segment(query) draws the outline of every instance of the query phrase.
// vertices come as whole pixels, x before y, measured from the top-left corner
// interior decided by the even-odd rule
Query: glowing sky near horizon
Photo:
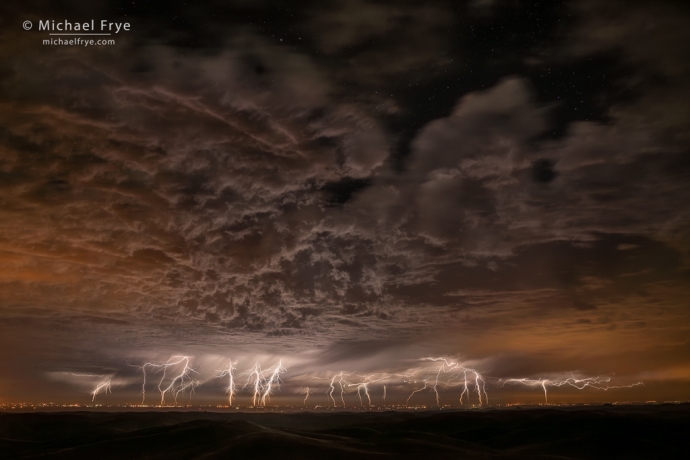
[[[617,392],[559,387],[549,390],[549,401],[690,400],[690,156],[690,78],[688,7],[676,2],[569,1],[530,5],[498,0],[416,3],[352,0],[321,3],[232,1],[223,5],[145,4],[101,0],[88,3],[35,1],[0,6],[4,19],[0,40],[0,401],[89,401],[100,383],[97,402],[136,402],[141,396],[141,365],[166,362],[174,356],[189,356],[200,383],[193,398],[223,404],[228,380],[216,376],[236,360],[238,376],[259,362],[264,370],[281,362],[287,370],[272,401],[301,403],[328,404],[328,384],[337,373],[397,375],[372,384],[377,398],[401,403],[433,367],[423,357],[444,357],[481,372],[497,402],[542,401],[541,387],[500,386],[506,379],[558,379],[611,376],[611,384],[645,384]],[[22,30],[23,20],[92,18],[130,21],[133,29],[108,47],[42,46],[42,32]],[[458,401],[460,387],[445,390],[450,402]],[[245,405],[253,395],[245,388],[236,397]],[[426,391],[419,402],[433,405],[434,395]],[[348,390],[349,402],[358,402],[355,385]],[[398,376],[415,371],[416,384]]]

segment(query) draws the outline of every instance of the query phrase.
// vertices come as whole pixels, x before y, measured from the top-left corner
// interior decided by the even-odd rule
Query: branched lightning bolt
[[[287,371],[287,369],[282,366],[282,359],[278,365],[274,367],[272,371],[264,386],[264,391],[261,398],[261,402],[262,406],[266,406],[266,401],[270,399],[271,392],[273,391],[273,387],[279,388],[282,382],[279,375]]]
[[[366,393],[366,386],[361,385],[357,385],[357,394],[360,402],[360,406],[364,405],[363,404],[363,402],[361,394],[361,389],[364,388]],[[370,398],[369,400],[369,406],[370,404]],[[367,395],[368,397],[368,393],[367,391]]]
[[[504,381],[503,386],[508,383],[515,383],[533,387],[537,386],[541,386],[544,393],[545,400],[545,404],[548,404],[548,392],[547,387],[561,387],[566,385],[581,390],[589,387],[594,389],[606,391],[610,389],[632,388],[638,386],[643,385],[643,381],[627,385],[607,385],[611,381],[610,377],[595,376],[597,377],[578,378],[572,377],[564,379],[530,379],[526,378],[516,379],[512,378]]]
[[[426,357],[420,359],[425,362],[405,374],[376,373],[368,374],[341,371],[331,377],[312,377],[324,381],[320,389],[330,380],[326,393],[333,407],[339,407],[334,393],[339,385],[342,408],[346,408],[345,393],[353,394],[355,388],[360,407],[372,407],[372,391],[377,392],[379,385],[383,387],[381,403],[386,404],[387,386],[398,377],[403,377],[402,383],[412,386],[412,391],[406,399],[408,405],[414,395],[426,390],[433,393],[436,405],[441,408],[444,388],[457,387],[460,392],[459,404],[469,404],[476,400],[480,406],[489,404],[486,381],[497,381],[505,384],[517,384],[533,387],[540,387],[548,404],[548,388],[568,386],[581,390],[588,388],[606,391],[610,389],[629,388],[644,384],[639,382],[628,385],[611,385],[611,377],[604,376],[577,378],[573,375],[568,378],[541,378],[537,379],[523,378],[497,379],[483,376],[479,371],[450,358],[438,357]],[[166,405],[166,397],[172,395],[176,405],[179,394],[189,391],[191,396],[200,383],[193,375],[199,373],[191,367],[191,357],[176,355],[162,363],[148,362],[139,367],[143,372],[142,395],[142,405],[145,401],[147,380],[151,374],[161,374],[157,387],[161,396],[160,405]],[[266,406],[274,392],[282,386],[281,375],[288,371],[280,362],[264,370],[258,361],[250,369],[238,375],[247,378],[242,388],[253,389],[252,402],[253,407]],[[228,403],[232,405],[238,394],[235,371],[237,362],[230,360],[227,369],[217,371],[217,378],[228,377]],[[101,377],[100,381],[91,394],[93,402],[98,394],[111,392],[111,381],[105,375],[73,374],[82,377]],[[305,387],[303,405],[307,404],[315,386]]]
[[[277,365],[266,370],[262,370],[258,361],[250,370],[243,373],[242,375],[247,375],[247,379],[242,388],[253,387],[253,395],[252,402],[253,406],[265,406],[275,388],[280,388],[281,380],[280,375],[288,370],[282,366],[282,359]]]
[[[327,393],[332,402],[333,406],[335,407],[337,406],[335,400],[332,395],[335,389],[334,385],[335,379],[339,377],[342,379],[342,371],[338,374],[334,375],[330,382],[329,389]]]
[[[66,372],[67,374],[79,377],[98,378],[105,379],[99,382],[91,393],[92,399],[94,403],[96,395],[102,392],[105,394],[112,393],[111,386],[111,379],[106,379],[105,380],[106,375],[86,374]]]
[[[379,383],[395,377],[409,377],[414,374],[395,374],[377,373],[365,375],[356,374],[356,372],[345,373],[341,371],[331,377],[326,393],[333,407],[339,407],[333,395],[336,388],[336,384],[340,386],[340,399],[343,407],[346,407],[344,396],[347,388],[352,387],[356,388],[360,406],[364,407],[364,397],[367,397],[368,406],[372,406],[370,389],[372,384]],[[383,400],[385,403],[386,395],[386,386],[382,384],[383,388]]]
[[[92,402],[96,401],[95,400],[96,395],[98,395],[102,390],[104,394],[111,393],[111,380],[109,379],[105,381],[98,384],[95,389],[91,392],[92,398]]]
[[[193,393],[195,388],[200,385],[199,381],[191,377],[192,372],[197,374],[197,371],[190,367],[190,357],[186,356],[174,356],[164,363],[146,362],[141,368],[143,373],[142,396],[142,405],[145,401],[145,393],[147,369],[151,369],[155,373],[162,372],[162,376],[157,387],[161,395],[161,406],[165,404],[165,397],[166,393],[172,394],[176,405],[179,394],[189,390],[190,392],[190,398]],[[183,364],[182,370],[168,378],[169,369],[178,367]],[[166,378],[170,379],[169,385],[165,385]]]
[[[362,392],[366,397],[368,402],[368,406],[372,406],[371,399],[371,395],[369,392],[369,385],[381,382],[395,376],[410,377],[406,374],[386,374],[378,373],[366,375],[358,375],[353,372],[348,374],[341,373],[335,376],[331,382],[329,394],[332,394],[333,388],[333,383],[336,377],[340,379],[338,381],[341,386],[341,400],[343,403],[343,407],[345,407],[344,398],[344,387],[357,387],[357,394],[360,402],[360,406],[364,406],[363,401]],[[345,376],[349,377],[353,375],[358,379],[356,381],[346,380],[342,377]],[[385,399],[385,384],[384,386],[384,401]]]
[[[409,402],[413,395],[424,390],[424,389],[428,388],[427,385],[427,380],[423,380],[424,386],[421,388],[413,391],[408,397],[406,401],[406,405],[409,405]]]
[[[230,360],[227,369],[219,372],[221,372],[215,377],[220,378],[228,376],[229,381],[227,389],[226,387],[226,392],[228,396],[229,405],[232,405],[232,401],[236,393],[236,386],[234,382],[234,378],[233,371],[237,369],[232,365],[237,363]]]
[[[345,391],[345,387],[348,383],[344,379],[345,377],[350,376],[354,374],[354,372],[349,373],[345,374],[342,370],[341,372],[333,376],[330,382],[329,389],[327,393],[332,402],[334,407],[338,407],[333,397],[333,393],[335,389],[335,384],[336,378],[340,388],[340,396],[343,407],[345,407],[344,395]]]
[[[251,370],[244,373],[248,375],[247,382],[243,385],[243,389],[253,383],[254,393],[253,392],[252,405],[257,406],[261,393],[261,387],[263,375],[258,361]]]
[[[439,385],[446,387],[458,384],[454,381],[461,379],[463,388],[460,398],[461,405],[466,394],[468,403],[470,399],[470,393],[468,383],[468,372],[474,375],[474,384],[477,394],[479,405],[488,404],[488,396],[484,379],[479,372],[474,369],[462,366],[458,363],[449,361],[448,359],[440,357],[428,357],[421,360],[442,363],[433,377],[428,377],[423,380],[424,386],[412,392],[408,398],[407,404],[413,395],[425,389],[429,388],[434,393],[437,406],[441,405],[439,390]],[[442,381],[442,377],[447,375],[446,381]],[[429,381],[434,381],[430,388]]]

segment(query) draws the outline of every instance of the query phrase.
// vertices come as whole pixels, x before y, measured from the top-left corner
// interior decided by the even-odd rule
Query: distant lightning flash
[[[474,380],[474,386],[476,390],[479,405],[488,404],[488,395],[486,391],[486,385],[484,380],[480,373],[474,369],[465,367],[456,362],[452,362],[445,358],[437,357],[422,358],[422,361],[441,362],[441,365],[436,372],[434,376],[423,379],[424,386],[413,391],[407,399],[407,405],[412,396],[428,388],[434,393],[437,406],[441,405],[439,390],[440,384],[444,387],[459,385],[454,381],[458,380],[462,382],[463,391],[460,396],[460,402],[462,405],[464,396],[467,395],[467,402],[470,403],[470,393],[468,381],[468,373],[473,374],[474,378],[470,376],[470,380]],[[441,380],[444,376],[448,376],[445,381]]]
[[[332,402],[333,406],[337,407],[336,401],[333,396],[333,392],[335,391],[335,384],[337,378],[338,385],[340,386],[340,397],[343,407],[345,407],[344,395],[345,391],[345,386],[344,379],[346,376],[350,376],[354,374],[353,372],[346,374],[341,371],[341,372],[333,376],[330,382],[329,389],[327,393]]]
[[[332,402],[333,406],[336,407],[336,403],[334,398],[333,397],[333,393],[335,389],[334,385],[335,379],[339,377],[342,378],[342,371],[338,374],[334,375],[330,382],[329,389],[327,393]],[[344,400],[343,403],[344,405]]]
[[[350,386],[355,386],[357,389],[357,394],[360,402],[360,406],[363,406],[362,394],[361,393],[363,389],[368,401],[368,406],[371,406],[371,398],[368,389],[368,383],[365,379],[365,381],[357,383],[351,383],[347,385]]]
[[[426,379],[423,381],[424,385],[422,388],[415,390],[409,395],[406,401],[406,405],[409,405],[409,402],[413,395],[424,390],[428,388]]]
[[[361,394],[361,390],[364,389],[365,392],[368,399],[369,404],[367,405],[371,406],[371,399],[370,399],[367,387],[366,388],[366,385],[359,384],[361,385],[357,385],[357,394],[360,402],[360,406],[363,406],[363,402]]]
[[[91,392],[92,398],[92,402],[96,401],[95,400],[96,395],[98,395],[102,390],[104,394],[111,393],[111,380],[109,379],[105,381],[98,384],[95,389]]]
[[[253,379],[253,385],[254,391],[252,401],[252,406],[257,406],[261,394],[262,372],[259,363],[255,363],[255,365],[248,373],[248,379],[243,388],[249,386]]]
[[[372,394],[376,395],[382,385],[382,405],[387,403],[387,385],[402,381],[411,391],[405,402],[408,406],[417,393],[427,391],[433,394],[436,406],[441,407],[445,388],[458,388],[460,405],[476,403],[480,406],[489,405],[486,381],[505,386],[510,384],[542,388],[544,401],[548,405],[548,389],[569,386],[582,391],[586,388],[607,391],[611,389],[631,388],[644,384],[639,382],[628,385],[612,385],[610,376],[577,378],[573,375],[568,378],[555,378],[543,379],[519,378],[499,379],[483,376],[478,370],[468,367],[453,359],[442,357],[426,357],[419,360],[425,363],[409,369],[407,373],[396,374],[380,372],[371,374],[363,374],[355,371],[347,373],[343,371],[328,377],[312,377],[319,380],[324,380],[323,384],[303,387],[303,403],[305,407],[315,388],[324,388],[327,382],[326,394],[332,407],[346,407],[345,395],[356,395],[361,408],[372,407]],[[228,405],[232,405],[241,389],[252,389],[252,407],[264,407],[270,402],[271,396],[284,384],[280,377],[288,371],[280,362],[264,370],[258,361],[252,367],[237,375],[236,361],[229,360],[227,368],[217,371],[216,378],[227,378]],[[147,380],[154,374],[161,374],[157,384],[161,405],[166,405],[166,398],[172,397],[176,405],[181,393],[189,392],[189,399],[201,382],[194,376],[199,374],[191,365],[191,357],[176,355],[164,362],[148,362],[138,368],[143,372],[142,393],[142,404],[145,403]],[[71,374],[80,377],[100,378],[91,395],[93,402],[98,394],[111,393],[111,375]],[[335,394],[339,386],[340,404]],[[238,378],[245,379],[244,384],[237,383]]]
[[[258,361],[250,370],[243,373],[242,375],[247,375],[247,379],[242,388],[253,387],[253,392],[252,405],[256,407],[259,406],[265,406],[270,399],[271,394],[276,388],[280,388],[282,382],[280,375],[288,371],[282,364],[282,359],[278,364],[266,370],[262,370]]]
[[[192,373],[197,374],[197,371],[190,367],[190,357],[186,356],[174,356],[164,363],[146,362],[141,368],[143,373],[142,396],[142,405],[145,402],[147,369],[151,369],[155,373],[162,372],[162,376],[157,387],[161,396],[161,406],[165,404],[165,393],[172,394],[176,405],[179,394],[189,390],[191,399],[194,389],[200,385],[199,381],[191,377]],[[168,376],[170,369],[183,365],[182,369],[176,374],[172,376]],[[169,384],[165,386],[166,378],[171,378]]]
[[[105,394],[112,393],[111,386],[111,379],[106,379],[99,382],[91,393],[93,403],[95,401],[95,397],[101,392]],[[107,375],[87,374],[76,373],[68,372],[64,373],[78,377],[99,378],[104,379]]]
[[[226,392],[228,395],[228,400],[230,407],[234,397],[236,393],[236,386],[234,382],[234,378],[233,371],[237,369],[232,365],[237,363],[230,360],[227,369],[220,372],[217,376],[217,378],[222,378],[227,376],[229,380],[228,387],[226,388]]]
[[[369,389],[370,384],[380,383],[393,377],[408,377],[412,374],[388,374],[378,373],[366,375],[357,375],[353,372],[345,376],[350,376],[355,375],[359,380],[355,381],[343,380],[342,373],[336,376],[340,378],[339,383],[341,386],[341,399],[343,403],[343,407],[345,407],[344,399],[343,395],[344,391],[344,387],[357,387],[357,395],[360,402],[360,406],[364,406],[363,401],[363,396],[366,397],[369,407],[372,407],[371,396]],[[383,384],[384,390],[383,398],[385,403],[386,392],[386,388]],[[333,385],[332,383],[330,392],[332,393]]]
[[[277,366],[275,366],[264,386],[264,391],[262,395],[261,400],[262,406],[266,406],[267,399],[270,400],[270,396],[273,390],[274,386],[279,388],[282,382],[279,375],[287,371],[287,369],[282,366],[282,359]]]
[[[555,387],[570,386],[579,390],[582,390],[589,387],[594,389],[606,391],[610,389],[632,388],[638,386],[643,385],[643,382],[638,382],[628,385],[607,385],[611,381],[611,377],[604,377],[598,376],[578,379],[574,377],[564,379],[530,379],[526,378],[516,379],[508,379],[504,381],[503,386],[506,384],[515,383],[533,387],[538,386],[542,387],[545,399],[545,404],[548,404],[548,392],[547,387]]]

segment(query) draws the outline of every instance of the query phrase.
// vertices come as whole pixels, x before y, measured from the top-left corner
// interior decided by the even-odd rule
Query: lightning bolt
[[[96,395],[98,395],[102,390],[104,394],[111,393],[111,380],[109,379],[105,381],[98,384],[95,389],[91,392],[92,398],[92,402],[96,401],[95,400]]]
[[[361,407],[363,404],[363,402],[361,394],[361,389],[364,388],[366,393],[367,393],[367,397],[369,396],[365,386],[361,385],[357,385],[357,394],[359,398],[360,404]],[[370,402],[370,397],[369,400],[369,405],[371,405]]]
[[[92,402],[94,402],[96,395],[102,392],[105,394],[112,393],[111,386],[111,379],[105,379],[98,383],[93,391],[90,393],[92,397]],[[79,377],[98,378],[104,379],[107,375],[86,374],[67,372],[64,373],[75,376]]]
[[[142,405],[145,402],[147,369],[151,369],[154,374],[162,371],[162,376],[158,384],[157,388],[161,396],[161,406],[165,405],[165,396],[167,392],[172,395],[176,405],[179,394],[189,390],[191,399],[194,389],[200,385],[199,381],[191,377],[192,373],[198,374],[198,372],[190,367],[190,357],[186,356],[174,356],[164,363],[146,362],[141,368],[143,373],[142,396]],[[169,369],[183,365],[180,371],[172,376],[168,377]],[[167,386],[165,384],[166,378],[170,380]]]
[[[441,372],[447,372],[445,368],[445,364],[440,367],[439,369],[436,375],[436,376],[432,390],[435,394],[436,403],[440,408],[440,396],[438,392],[438,383]]]
[[[282,366],[282,359],[277,366],[275,366],[264,386],[264,391],[261,398],[261,402],[264,407],[267,400],[270,400],[270,396],[274,386],[279,388],[281,383],[280,374],[285,372],[288,370]]]
[[[386,404],[387,386],[398,377],[403,377],[402,383],[412,386],[412,390],[406,400],[408,405],[415,395],[426,390],[433,394],[436,405],[441,408],[444,388],[457,387],[460,393],[459,404],[472,404],[476,400],[479,406],[489,405],[487,380],[502,382],[504,387],[511,384],[542,388],[544,402],[548,405],[549,389],[568,386],[581,390],[588,388],[604,391],[615,389],[636,387],[644,383],[638,382],[628,385],[613,385],[609,376],[601,376],[580,378],[573,375],[567,378],[518,378],[502,379],[486,378],[477,370],[448,357],[426,357],[419,360],[425,363],[414,367],[406,373],[400,374],[382,373],[366,374],[341,371],[329,377],[311,377],[325,382],[305,387],[303,405],[307,405],[308,399],[313,393],[312,388],[324,388],[328,382],[326,393],[332,407],[347,407],[343,395],[356,392],[360,407],[372,407],[372,392],[377,393],[380,384],[382,388],[382,404]],[[147,385],[151,375],[161,374],[157,383],[161,406],[166,405],[166,398],[173,398],[176,405],[180,394],[189,391],[190,398],[200,383],[194,376],[197,372],[191,365],[191,357],[176,355],[164,362],[148,362],[138,368],[142,370],[142,404],[145,403]],[[280,376],[288,371],[282,364],[282,360],[272,367],[263,370],[258,361],[249,369],[236,376],[236,361],[229,360],[227,369],[217,371],[216,378],[228,378],[228,402],[231,406],[239,393],[236,377],[247,377],[242,389],[249,388],[253,389],[252,400],[253,407],[266,406],[275,392],[283,383]],[[71,374],[80,377],[100,377],[100,381],[91,393],[93,402],[99,393],[111,393],[111,381],[105,375]],[[335,392],[340,387],[340,404],[337,403]]]
[[[227,369],[220,372],[215,378],[222,378],[227,376],[229,380],[228,385],[226,389],[226,393],[228,394],[228,399],[230,407],[234,397],[236,393],[236,386],[234,382],[234,378],[233,371],[237,369],[232,365],[237,363],[230,360]]]
[[[351,382],[347,380],[343,382],[342,378],[339,382],[341,386],[356,387],[358,396],[360,401],[360,406],[364,406],[363,402],[362,393],[366,396],[368,402],[368,406],[372,406],[371,401],[371,395],[369,392],[369,385],[383,381],[395,376],[407,376],[403,374],[383,374],[379,373],[367,375],[355,375],[354,372],[346,375],[350,376],[354,375],[361,380],[355,382]],[[341,399],[343,399],[342,392],[341,393]],[[343,402],[343,408],[344,406],[344,400]]]
[[[270,396],[275,388],[280,388],[282,381],[280,377],[282,373],[287,372],[286,368],[282,366],[282,359],[277,365],[266,370],[262,370],[260,365],[257,361],[252,369],[243,373],[242,375],[247,375],[247,379],[242,388],[253,387],[253,394],[252,403],[254,407],[261,406],[265,406],[267,401],[270,401]]]
[[[360,406],[363,406],[363,402],[361,393],[362,389],[363,389],[368,400],[369,406],[371,406],[371,401],[370,396],[368,392],[367,382],[365,381],[366,382],[352,383],[348,383],[345,385],[350,386],[355,386],[357,389],[357,394],[360,402]]]
[[[467,380],[467,372],[465,369],[463,372],[463,390],[460,396],[459,400],[460,404],[463,404],[463,396],[467,395],[467,402],[469,405],[470,399],[469,390]]]
[[[329,389],[327,393],[332,402],[334,407],[338,407],[333,397],[333,393],[335,390],[335,382],[338,378],[338,384],[340,387],[340,397],[343,407],[345,407],[344,395],[345,391],[345,386],[347,386],[347,381],[343,381],[346,376],[350,376],[354,374],[354,371],[350,373],[346,374],[341,371],[341,372],[333,376],[330,382]]]
[[[346,407],[344,396],[346,392],[346,388],[354,387],[357,391],[357,395],[360,402],[360,406],[364,407],[364,397],[366,397],[369,406],[372,406],[370,389],[371,385],[385,381],[394,377],[409,377],[414,374],[393,374],[377,373],[365,375],[356,374],[356,371],[348,373],[341,371],[331,377],[326,393],[333,407],[339,407],[333,395],[336,389],[336,385],[340,385],[340,398],[342,407]],[[386,397],[386,386],[382,384],[383,388],[383,398],[384,404]],[[323,378],[317,377],[315,378],[320,380]]]
[[[332,402],[333,406],[337,407],[335,400],[333,397],[333,393],[335,389],[334,384],[336,378],[341,377],[342,379],[342,371],[338,374],[334,375],[330,382],[329,387],[329,391],[328,389],[327,394]]]
[[[421,388],[413,391],[408,397],[406,401],[406,405],[409,405],[409,402],[413,395],[424,390],[424,389],[428,388],[427,385],[428,382],[425,380],[423,380],[424,384],[425,385]]]
[[[479,405],[488,404],[488,395],[486,391],[486,385],[484,380],[480,373],[474,369],[463,366],[458,363],[449,361],[447,358],[437,357],[428,357],[421,359],[424,361],[441,362],[441,367],[437,370],[433,385],[430,390],[434,392],[437,406],[440,406],[440,395],[438,391],[439,381],[442,375],[448,374],[449,376],[443,384],[444,387],[448,387],[456,380],[462,378],[462,382],[463,390],[460,396],[460,403],[463,404],[463,397],[467,394],[467,402],[470,403],[470,392],[468,382],[468,372],[474,375],[474,384],[478,399]],[[421,389],[412,393],[421,391]]]
[[[248,386],[253,382],[253,386],[254,390],[252,401],[252,406],[256,407],[260,397],[261,393],[261,383],[263,376],[259,363],[257,362],[251,370],[246,372],[248,375],[247,381],[243,387],[244,388]]]
[[[644,385],[642,381],[627,385],[607,385],[611,381],[611,377],[601,376],[594,377],[578,378],[572,377],[565,379],[533,379],[523,378],[517,379],[513,378],[505,380],[503,385],[514,383],[532,387],[541,386],[544,393],[545,400],[545,404],[548,404],[548,392],[547,387],[556,387],[569,386],[581,390],[589,387],[598,390],[607,391],[610,389],[632,388],[637,386]]]

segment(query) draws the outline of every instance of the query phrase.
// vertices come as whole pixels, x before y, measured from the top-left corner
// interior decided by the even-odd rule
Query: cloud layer
[[[41,47],[34,35],[5,30],[0,73],[0,324],[6,346],[1,353],[17,377],[6,381],[14,396],[23,378],[42,388],[38,374],[98,370],[115,375],[126,360],[164,359],[171,354],[266,356],[284,355],[315,369],[336,371],[355,365],[392,372],[407,369],[404,360],[429,355],[452,355],[482,363],[498,377],[578,370],[595,373],[614,371],[632,376],[687,365],[688,210],[687,69],[683,34],[674,5],[652,6],[636,3],[614,18],[595,2],[575,2],[566,11],[578,18],[543,47],[507,51],[473,70],[486,73],[486,86],[467,89],[429,109],[418,107],[420,85],[442,98],[456,77],[458,87],[471,84],[451,28],[460,24],[481,27],[506,20],[507,2],[474,2],[455,17],[446,3],[422,7],[347,1],[303,11],[291,34],[272,34],[251,22],[214,36],[213,46],[177,47],[173,31],[154,38],[140,31],[110,47],[86,49]],[[550,135],[559,111],[575,101],[544,100],[544,89],[533,75],[609,53],[628,70],[615,84],[634,88],[635,97],[609,104],[600,120],[570,118],[561,136]],[[650,16],[654,26],[640,32],[636,22]],[[642,362],[627,355],[632,350],[645,358]],[[564,76],[561,86],[576,85]]]

